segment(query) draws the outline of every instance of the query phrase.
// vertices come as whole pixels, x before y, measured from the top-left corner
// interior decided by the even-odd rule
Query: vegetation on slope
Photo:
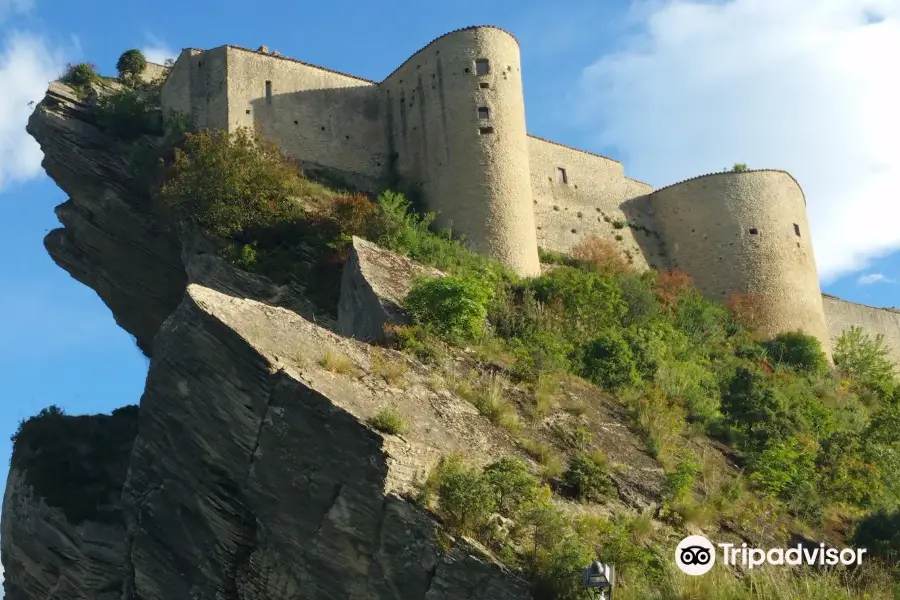
[[[894,598],[888,560],[897,550],[900,490],[900,387],[881,340],[852,329],[840,338],[830,367],[816,340],[798,331],[765,340],[754,328],[762,310],[752,296],[734,295],[725,307],[702,299],[683,272],[636,272],[601,240],[588,240],[567,257],[541,252],[556,267],[537,278],[521,279],[494,261],[473,254],[447,231],[432,232],[433,215],[416,214],[402,195],[387,190],[373,200],[360,194],[330,190],[308,180],[277,148],[243,130],[235,133],[195,131],[169,137],[175,147],[163,147],[157,200],[172,219],[220,241],[222,255],[241,268],[327,291],[316,298],[326,310],[336,306],[337,278],[353,234],[450,273],[450,277],[418,281],[406,301],[416,325],[393,330],[393,343],[428,361],[438,362],[455,347],[471,347],[481,359],[480,373],[460,377],[448,372],[451,387],[491,419],[511,432],[543,468],[537,475],[511,456],[484,468],[467,465],[462,457],[447,457],[426,483],[420,500],[439,514],[450,532],[476,536],[501,557],[531,575],[539,598],[569,598],[578,595],[576,569],[597,557],[618,565],[622,598]],[[750,536],[747,523],[759,514],[776,524],[805,525],[807,531],[845,533],[857,521],[855,543],[885,560],[884,567],[822,574],[784,570],[737,579],[723,569],[693,580],[673,572],[670,555],[674,542],[651,525],[654,516],[677,530],[686,526],[712,528],[719,522]],[[597,450],[595,433],[580,426],[565,432],[565,452],[535,436],[546,414],[562,404],[560,389],[584,379],[626,407],[633,429],[666,470],[658,514],[602,518],[591,508],[615,496],[610,463]],[[730,445],[744,470],[715,477],[693,449],[707,436]],[[144,111],[121,111],[141,132],[152,133],[139,120],[155,108],[148,94],[137,98]],[[388,432],[401,429],[403,416],[383,414],[372,424]],[[528,394],[524,417],[506,393],[512,384]],[[588,511],[571,510],[575,501]]]

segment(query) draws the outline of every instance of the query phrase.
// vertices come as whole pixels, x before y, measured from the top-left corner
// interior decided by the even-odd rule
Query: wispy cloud
[[[148,62],[159,64],[164,64],[167,59],[173,59],[177,58],[177,54],[170,46],[154,36],[148,34],[148,43],[141,50]]]
[[[10,183],[28,180],[40,174],[41,152],[37,142],[26,133],[25,126],[33,108],[29,103],[41,100],[49,82],[59,75],[65,62],[60,51],[51,48],[43,38],[34,34],[12,31],[0,41],[0,95],[0,191]]]
[[[9,18],[18,14],[22,14],[30,12],[35,6],[34,0],[0,0],[0,22],[2,22]]]
[[[629,174],[659,186],[742,162],[753,168],[780,168],[792,172],[805,189],[817,260],[823,283],[865,267],[871,260],[900,248],[900,205],[896,200],[900,182],[900,110],[900,87],[889,73],[896,72],[896,57],[900,56],[900,0],[834,0],[826,3],[803,0],[734,0],[726,1],[659,0],[633,4],[633,15],[643,26],[640,34],[621,39],[620,50],[602,57],[582,72],[577,98],[582,123],[595,133],[595,143],[618,148]]]
[[[857,284],[862,285],[869,285],[877,283],[893,283],[893,280],[880,273],[873,273],[871,274],[867,274],[860,276],[857,280]]]

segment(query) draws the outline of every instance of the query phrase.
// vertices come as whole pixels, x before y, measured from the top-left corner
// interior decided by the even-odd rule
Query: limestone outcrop
[[[416,278],[423,276],[440,277],[445,275],[441,271],[423,266],[360,238],[354,236],[349,257],[344,267],[338,311],[338,331],[343,335],[362,340],[381,340],[385,338],[384,329],[386,325],[403,325],[409,323],[409,319],[402,307],[402,303]]]

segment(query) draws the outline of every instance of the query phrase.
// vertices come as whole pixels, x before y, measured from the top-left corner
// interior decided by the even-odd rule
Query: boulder
[[[358,237],[354,237],[349,257],[344,267],[338,311],[338,331],[342,334],[355,339],[370,341],[383,341],[385,337],[385,325],[409,325],[409,316],[401,306],[416,278],[423,276],[440,277],[446,275],[438,270],[424,266]]]

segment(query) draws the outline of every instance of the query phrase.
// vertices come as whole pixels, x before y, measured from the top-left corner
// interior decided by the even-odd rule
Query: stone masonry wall
[[[846,301],[823,293],[823,305],[830,343],[832,350],[839,336],[853,325],[861,328],[873,338],[879,334],[883,334],[885,343],[891,348],[890,358],[900,366],[900,311],[884,308],[878,308]]]
[[[737,173],[716,173],[688,180],[653,192],[651,200],[655,220],[672,267],[686,272],[692,276],[699,290],[713,300],[725,301],[732,291],[758,293],[768,318],[762,325],[765,332],[771,335],[798,328],[818,338],[826,349],[829,345],[821,294],[806,215],[805,197],[797,182],[787,172],[762,170]]]
[[[206,51],[191,49],[184,50],[173,68],[161,92],[162,105],[165,112],[180,112],[192,117],[195,126],[199,128],[227,128],[228,118],[227,88],[228,74],[226,60],[226,49],[222,47]]]
[[[314,169],[325,168],[330,174],[340,176],[354,187],[375,191],[385,180],[389,171],[389,153],[385,110],[376,86],[369,81],[288,59],[235,47],[227,47],[229,81],[228,85],[229,129],[233,131],[242,126],[254,128],[300,162],[303,167]]]
[[[466,236],[475,250],[493,256],[524,275],[538,274],[539,268],[529,177],[529,165],[524,103],[518,42],[508,32],[492,27],[476,27],[452,32],[437,39],[415,54],[381,83],[390,123],[397,170],[401,178],[419,185],[430,210],[439,213],[438,226],[449,226]],[[478,63],[487,60],[486,72],[480,72]]]
[[[568,252],[587,237],[596,236],[615,245],[627,259],[638,268],[661,267],[666,264],[658,237],[654,230],[650,211],[648,195],[653,190],[650,185],[626,177],[621,163],[612,159],[567,147],[541,138],[529,136],[530,173],[538,243],[540,247],[559,252]]]

